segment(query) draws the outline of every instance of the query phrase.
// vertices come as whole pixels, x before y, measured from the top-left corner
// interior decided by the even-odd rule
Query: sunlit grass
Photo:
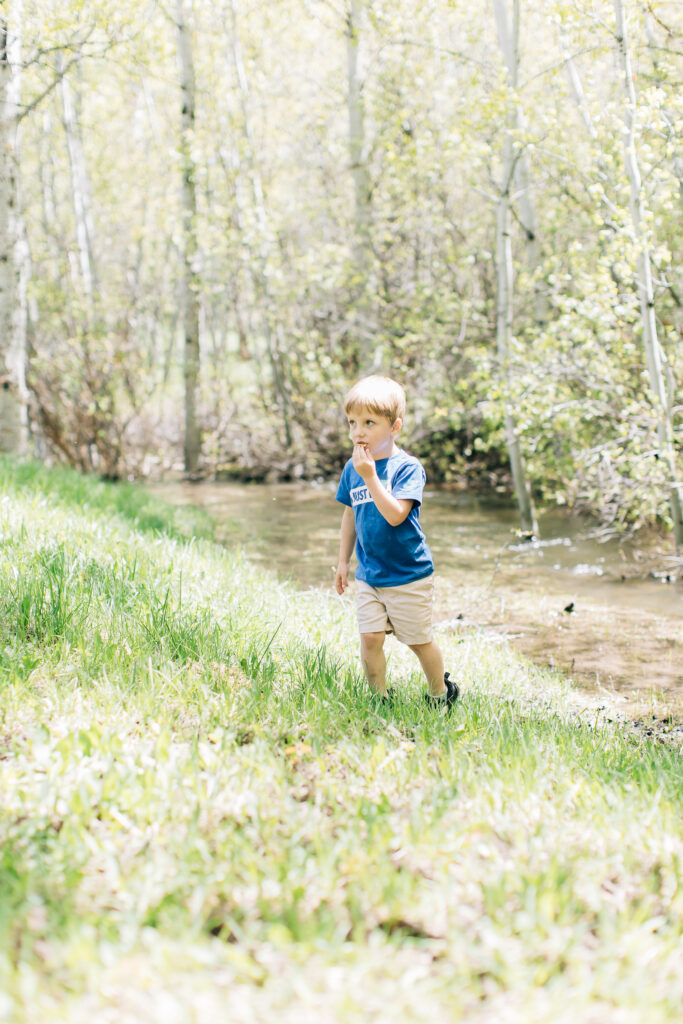
[[[0,534],[0,1018],[14,1021],[247,1020],[413,1021],[431,1018],[508,1021],[677,1021],[681,998],[681,767],[679,751],[575,718],[561,681],[476,638],[444,641],[449,667],[463,685],[463,701],[450,718],[426,708],[416,667],[393,644],[390,664],[401,697],[392,708],[372,697],[358,672],[354,617],[348,602],[318,592],[300,593],[207,540],[188,539],[190,518],[125,488],[3,462]]]

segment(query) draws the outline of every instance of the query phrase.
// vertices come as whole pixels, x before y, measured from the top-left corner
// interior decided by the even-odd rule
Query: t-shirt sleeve
[[[426,475],[424,469],[420,463],[416,461],[403,463],[396,472],[392,480],[391,494],[397,499],[404,499],[413,500],[417,505],[421,505],[424,486],[426,481]]]
[[[348,464],[342,472],[336,494],[336,500],[341,503],[350,507],[352,507],[352,503],[350,493],[349,481]]]

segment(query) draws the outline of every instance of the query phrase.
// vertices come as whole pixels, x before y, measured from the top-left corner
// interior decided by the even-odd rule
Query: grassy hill
[[[460,680],[464,699],[450,718],[425,707],[416,666],[393,645],[389,667],[402,695],[395,708],[385,708],[369,693],[358,672],[355,618],[350,601],[319,592],[300,593],[211,542],[211,522],[190,510],[167,508],[141,490],[0,459],[0,1020],[10,1022],[313,1022],[503,1021],[521,1023],[678,1021],[683,995],[681,950],[683,830],[680,752],[577,714],[566,684],[477,637],[443,640],[449,669]]]

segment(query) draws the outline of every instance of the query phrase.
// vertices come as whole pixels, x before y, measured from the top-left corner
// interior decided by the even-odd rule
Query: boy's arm
[[[412,499],[397,499],[387,491],[379,479],[376,470],[375,462],[364,447],[357,444],[354,448],[353,460],[354,465],[364,481],[377,509],[389,524],[393,526],[398,526],[407,518],[413,506]]]
[[[344,510],[341,523],[339,561],[335,576],[335,588],[339,594],[343,594],[348,585],[348,575],[351,557],[354,548],[356,537],[355,521],[352,508],[347,506]]]

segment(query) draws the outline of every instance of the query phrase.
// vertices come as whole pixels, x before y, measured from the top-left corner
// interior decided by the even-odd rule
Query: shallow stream
[[[518,523],[516,508],[449,491],[427,490],[421,519],[436,562],[438,577],[436,617],[442,628],[457,632],[470,629],[484,630],[494,638],[504,638],[535,661],[567,671],[575,681],[592,689],[606,689],[642,711],[643,701],[658,693],[659,706],[680,713],[683,696],[683,584],[681,562],[659,542],[604,540],[584,520],[555,511],[540,515],[540,541],[525,544],[516,535]],[[218,524],[218,540],[243,546],[251,558],[301,586],[331,588],[337,557],[341,507],[334,499],[334,485],[297,484],[256,485],[171,483],[155,485],[154,490],[172,503],[190,503],[206,509]]]

